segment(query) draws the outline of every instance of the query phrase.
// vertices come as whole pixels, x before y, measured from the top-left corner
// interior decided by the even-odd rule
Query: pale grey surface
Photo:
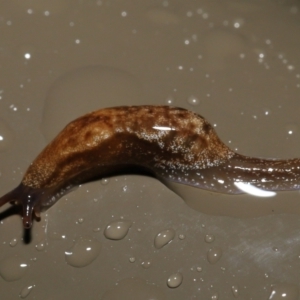
[[[120,2],[110,1],[19,1],[1,2],[0,111],[0,134],[5,138],[0,143],[0,195],[19,184],[25,169],[55,132],[73,118],[96,108],[118,105],[141,104],[171,104],[197,111],[215,125],[220,137],[227,145],[241,153],[253,156],[286,158],[299,156],[299,99],[300,94],[299,1],[283,1],[280,5],[275,1],[124,1]],[[0,226],[0,273],[22,277],[18,280],[9,282],[0,277],[1,296],[7,299],[19,299],[19,294],[28,299],[121,299],[163,299],[270,299],[273,290],[273,299],[298,300],[300,253],[299,239],[300,223],[297,201],[300,193],[283,194],[278,198],[281,204],[287,199],[288,208],[278,204],[276,212],[287,211],[295,214],[261,216],[246,219],[210,215],[230,214],[244,216],[245,212],[236,199],[222,205],[227,197],[199,191],[188,191],[179,187],[188,199],[192,192],[194,200],[199,194],[204,214],[191,209],[175,194],[155,179],[135,176],[120,176],[105,182],[98,181],[83,186],[62,199],[42,216],[42,222],[34,224],[31,243],[26,245],[22,241],[23,232],[20,217],[14,216],[4,219]],[[104,237],[103,232],[108,224],[123,217],[133,223],[124,239],[114,241]],[[74,243],[81,252],[79,264],[87,262],[94,257],[87,257],[82,245],[92,245],[96,258],[87,266],[80,268],[67,264],[64,252],[74,248]],[[172,228],[176,233],[174,240],[160,249],[154,248],[154,238],[159,232]],[[183,283],[173,290],[167,286],[167,279],[176,272],[183,274]],[[254,214],[261,212],[260,200],[248,197]],[[209,249],[223,255],[213,265],[208,261]],[[205,239],[208,233],[216,238],[209,244]],[[20,260],[27,264],[26,271],[20,270]],[[287,298],[278,297],[286,292]]]

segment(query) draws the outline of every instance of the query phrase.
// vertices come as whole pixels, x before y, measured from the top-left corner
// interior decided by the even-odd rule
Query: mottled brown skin
[[[39,216],[40,212],[51,206],[74,186],[95,178],[99,178],[122,172],[131,173],[137,170],[151,174],[164,181],[168,180],[218,192],[235,194],[242,192],[233,185],[237,181],[250,182],[260,187],[274,190],[299,188],[299,159],[282,161],[254,159],[240,155],[234,152],[221,142],[211,125],[201,116],[185,109],[166,106],[132,106],[102,109],[85,115],[68,124],[58,135],[38,156],[29,167],[20,185],[14,190],[0,198],[0,205],[9,202],[23,207],[23,223],[25,228],[30,228],[32,224],[32,214]],[[297,169],[287,172],[287,167]],[[297,188],[295,183],[289,184],[298,179]],[[267,181],[261,180],[266,177]],[[272,172],[268,171],[272,167]]]
[[[100,110],[86,115],[77,119],[66,126],[64,130],[47,146],[33,162],[25,174],[22,183],[26,186],[34,188],[52,188],[86,171],[90,173],[93,168],[108,166],[118,166],[123,164],[138,165],[152,169],[177,168],[188,169],[192,166],[198,165],[201,169],[211,165],[215,165],[227,159],[233,154],[219,139],[210,125],[201,117],[192,112],[183,109],[166,106],[136,106],[134,107],[120,107]],[[173,130],[163,130],[155,129],[156,126],[169,128]],[[101,176],[106,174],[98,174]]]

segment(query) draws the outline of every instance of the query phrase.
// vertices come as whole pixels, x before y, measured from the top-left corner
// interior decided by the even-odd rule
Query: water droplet
[[[212,243],[215,239],[214,235],[208,234],[205,236],[205,242],[210,243]]]
[[[145,261],[141,263],[142,267],[145,269],[146,269],[150,268],[151,264],[151,262],[149,261]]]
[[[102,186],[103,185],[107,185],[109,183],[109,179],[103,178],[101,181]]]
[[[79,224],[81,224],[85,221],[84,220],[83,218],[79,218],[78,221]]]
[[[198,272],[202,272],[202,267],[198,267],[196,268]]]
[[[200,102],[198,98],[192,95],[188,98],[187,102],[189,103],[189,104],[194,106],[199,105]]]
[[[179,234],[179,236],[178,236],[180,240],[181,240],[185,239],[185,235],[183,234]]]
[[[27,270],[28,265],[24,259],[20,257],[11,257],[6,259],[5,259],[0,262],[0,274],[3,279],[7,281],[14,281],[19,279],[23,277]]]
[[[239,289],[238,285],[233,285],[231,288],[233,296],[236,298],[239,296]]]
[[[297,300],[299,299],[299,290],[297,286],[292,284],[282,283],[281,284],[277,284],[272,286],[271,292],[269,298],[267,299],[272,300]]]
[[[18,107],[16,105],[12,104],[9,106],[9,107],[12,112],[17,112],[18,111]]]
[[[102,229],[99,227],[95,228],[93,230],[94,232],[98,232]]]
[[[136,261],[135,257],[130,257],[129,260],[132,264],[133,263]]]
[[[211,298],[213,300],[218,300],[219,298],[218,293],[216,293],[212,295]]]
[[[172,96],[168,96],[170,97],[167,97],[166,102],[167,105],[174,105],[174,101],[175,102],[173,97]]]
[[[33,285],[25,287],[24,287],[20,293],[20,298],[21,298],[23,299],[27,297],[35,286]]]
[[[119,221],[114,221],[107,225],[104,231],[104,234],[106,238],[114,240],[118,240],[122,239],[126,236],[128,232],[130,227],[132,226],[132,222],[128,220],[117,220]]]
[[[0,120],[0,152],[5,151],[11,147],[13,140],[13,135],[11,130],[6,123]]]
[[[128,188],[128,186],[126,184],[125,187],[124,185],[122,189],[124,193],[125,192],[126,192]]]
[[[53,232],[51,235],[49,232],[49,236],[51,239],[58,240],[66,239],[68,237],[64,234],[60,234],[56,232]]]
[[[163,247],[169,243],[174,239],[175,235],[175,231],[172,229],[167,229],[157,234],[154,241],[154,246],[158,249],[162,248]]]
[[[240,18],[233,21],[233,27],[237,29],[241,27],[243,24],[244,26],[244,20]]]
[[[208,261],[212,264],[214,264],[219,261],[222,255],[222,249],[219,247],[215,247],[210,249],[209,249],[207,253],[207,257]]]
[[[287,135],[292,135],[298,132],[298,125],[294,124],[288,124],[284,127],[286,127],[286,132],[289,134]]]
[[[182,284],[183,278],[182,274],[180,272],[172,274],[168,279],[167,282],[168,287],[172,288],[176,288],[180,286]]]
[[[101,248],[101,245],[99,241],[95,239],[91,238],[80,238],[72,247],[69,251],[65,251],[65,259],[68,264],[74,267],[78,267],[78,268],[86,266],[93,262],[98,256],[100,252]]]
[[[11,243],[9,243],[11,247],[15,247],[17,245],[18,241],[16,238],[13,239],[9,242]]]
[[[36,250],[41,251],[43,251],[45,248],[45,244],[46,243],[42,242],[40,243],[35,246]]]

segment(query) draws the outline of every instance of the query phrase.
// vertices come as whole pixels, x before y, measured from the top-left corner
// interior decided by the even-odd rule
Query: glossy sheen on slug
[[[166,106],[133,106],[102,109],[85,115],[68,124],[58,135],[38,156],[29,167],[21,183],[17,188],[0,198],[0,205],[9,202],[23,207],[23,223],[25,228],[31,228],[33,211],[38,218],[40,212],[51,206],[74,186],[92,179],[108,176],[119,173],[126,173],[145,172],[154,176],[163,181],[173,181],[217,192],[232,194],[242,193],[235,183],[240,182],[247,183],[266,190],[285,190],[298,189],[300,181],[300,159],[282,160],[268,160],[252,158],[240,155],[229,149],[218,137],[211,125],[201,116],[185,109]]]

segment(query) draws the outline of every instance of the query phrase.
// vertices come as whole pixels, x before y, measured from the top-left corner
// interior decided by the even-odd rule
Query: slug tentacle
[[[251,158],[236,153],[230,149],[220,140],[212,127],[202,116],[184,109],[166,106],[131,106],[102,109],[85,115],[68,124],[58,135],[38,156],[29,167],[24,176],[21,183],[16,189],[0,198],[0,206],[8,202],[23,207],[23,224],[25,228],[30,228],[34,217],[39,217],[40,212],[50,207],[60,198],[78,184],[94,179],[108,176],[119,173],[145,172],[155,176],[163,182],[172,181],[216,192],[231,194],[237,194],[245,192],[243,185],[252,185],[257,188],[270,191],[300,189],[300,159],[284,160],[274,160]]]
[[[46,192],[26,186],[21,183],[16,188],[11,191],[0,198],[0,206],[5,205],[3,204],[9,203],[13,205],[17,205],[22,207],[23,224],[24,228],[29,228],[32,226],[33,218],[40,218],[40,213],[43,207],[41,204],[50,196]]]

